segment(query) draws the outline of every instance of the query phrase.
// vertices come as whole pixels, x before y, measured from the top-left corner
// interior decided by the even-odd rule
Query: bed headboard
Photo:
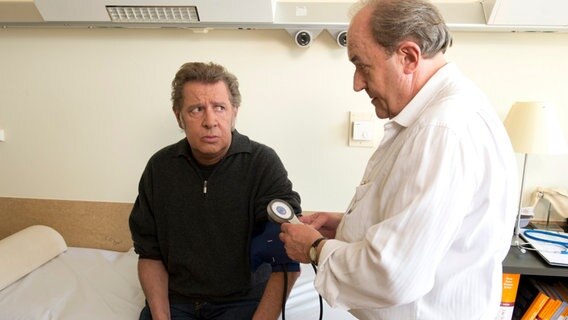
[[[69,247],[81,247],[127,252],[133,245],[128,224],[128,220],[133,204],[129,203],[99,202],[14,198],[0,197],[0,240],[31,225],[45,225],[51,227],[60,233]],[[312,214],[314,211],[304,211],[303,215]]]
[[[64,238],[68,246],[103,249],[126,252],[133,246],[128,225],[128,218],[132,207],[132,203],[91,202],[85,201],[50,200],[0,197],[0,240],[31,225],[44,225],[49,226],[58,231]]]

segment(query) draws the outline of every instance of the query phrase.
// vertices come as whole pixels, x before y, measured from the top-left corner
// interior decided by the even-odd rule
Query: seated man
[[[140,319],[277,319],[280,313],[284,294],[288,294],[299,273],[299,265],[288,258],[278,237],[279,227],[267,221],[267,204],[276,198],[288,201],[297,213],[301,212],[299,195],[293,190],[284,167],[274,150],[237,132],[234,127],[241,100],[237,79],[222,66],[211,63],[186,63],[180,68],[172,82],[173,111],[180,128],[185,131],[186,138],[155,153],[149,161],[140,180],[139,192],[129,220],[135,250],[139,255],[138,269],[139,277],[146,299],[146,306],[142,311]]]

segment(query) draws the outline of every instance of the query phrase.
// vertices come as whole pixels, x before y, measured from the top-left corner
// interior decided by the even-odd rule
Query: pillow
[[[22,230],[12,235],[0,240],[0,257],[2,257],[2,263],[0,263],[0,291],[8,286],[66,250],[67,246],[62,236],[56,231],[49,227],[41,225],[35,225]]]

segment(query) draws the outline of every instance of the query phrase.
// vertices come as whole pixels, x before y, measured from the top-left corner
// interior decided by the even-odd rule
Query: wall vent
[[[125,23],[198,23],[200,22],[196,6],[106,6],[106,9],[112,22]]]

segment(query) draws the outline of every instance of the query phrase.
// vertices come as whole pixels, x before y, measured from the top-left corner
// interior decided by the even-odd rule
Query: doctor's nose
[[[354,74],[353,79],[353,90],[357,92],[358,92],[366,88],[367,84],[365,79],[360,73],[356,71]]]

